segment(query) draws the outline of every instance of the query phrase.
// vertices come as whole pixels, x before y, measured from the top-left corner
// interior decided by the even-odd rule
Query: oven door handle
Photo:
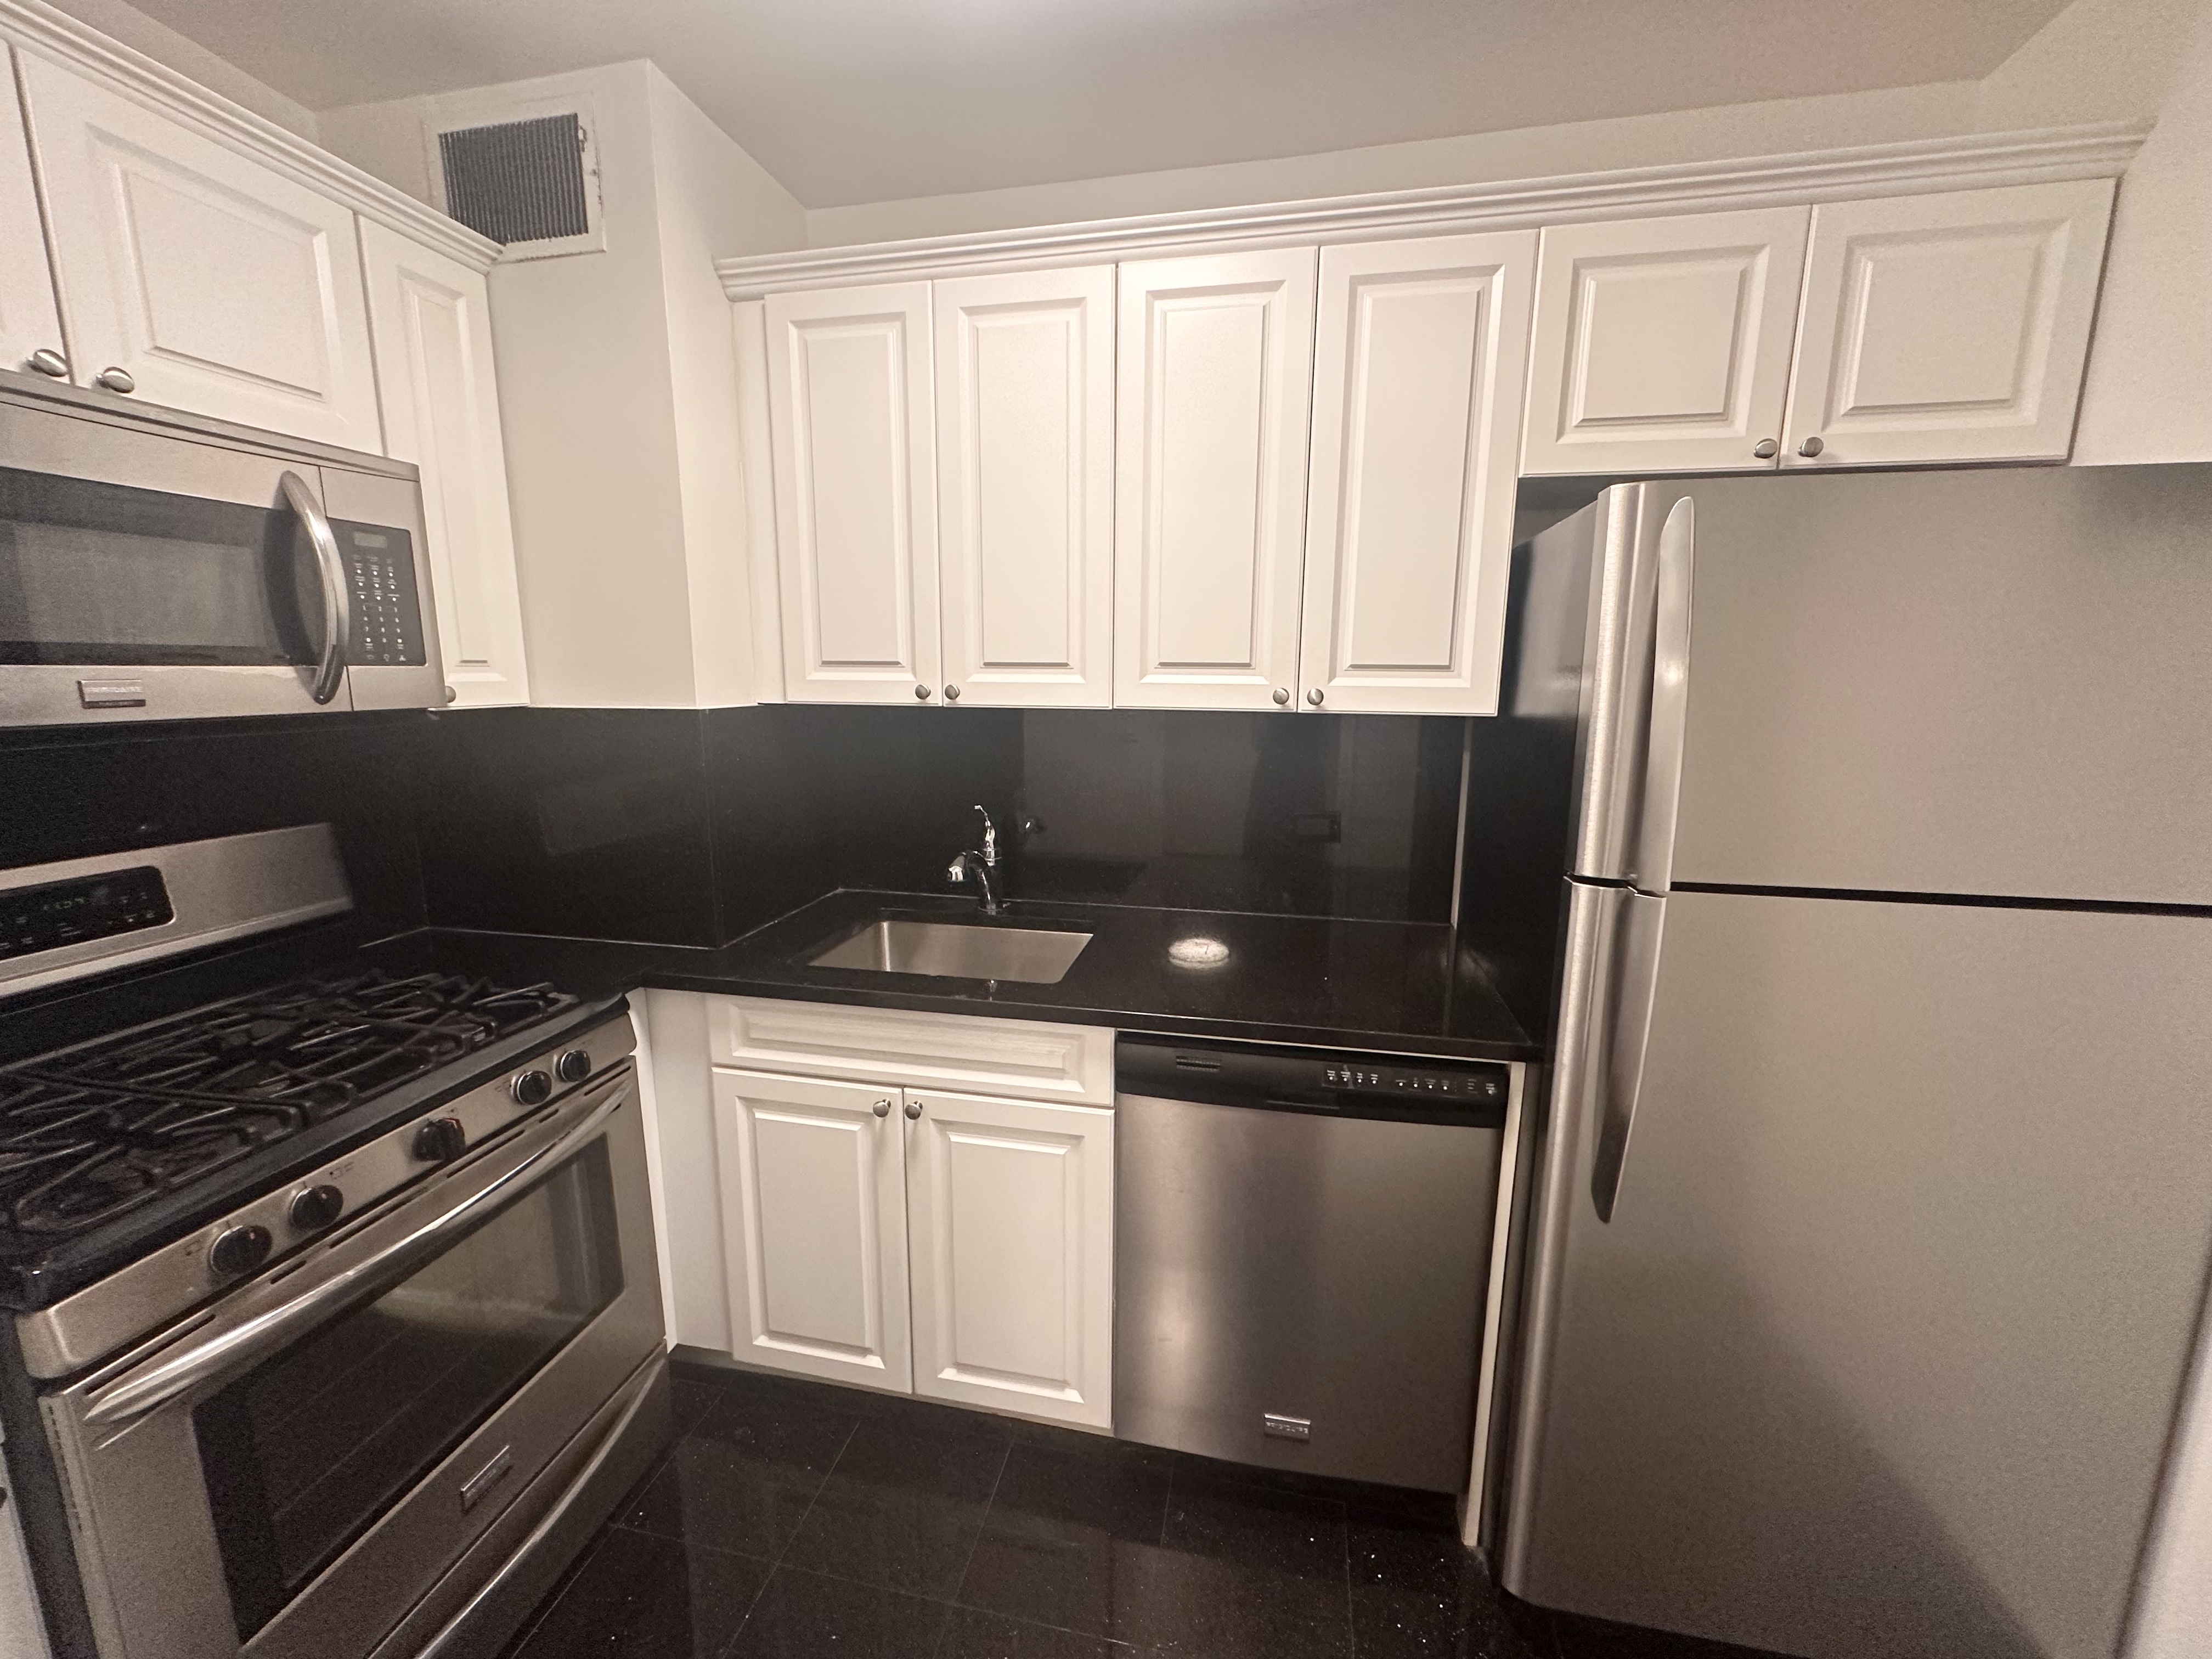
[[[366,1257],[280,1303],[142,1369],[94,1398],[82,1413],[87,1424],[110,1425],[140,1416],[219,1374],[246,1366],[287,1346],[317,1323],[378,1287],[396,1281],[445,1248],[535,1177],[581,1148],[631,1097],[628,1068],[605,1085],[610,1095],[582,1117],[463,1197]]]
[[[468,1628],[480,1609],[496,1600],[507,1584],[563,1522],[589,1490],[653,1395],[652,1377],[648,1376],[599,1441],[586,1462],[529,1533],[494,1573],[416,1654],[414,1659],[443,1659],[461,1650]]]
[[[330,522],[305,479],[296,471],[286,470],[279,479],[282,495],[307,531],[317,563],[324,608],[325,645],[310,693],[316,704],[326,704],[334,700],[345,672],[351,636],[350,595],[345,569]]]

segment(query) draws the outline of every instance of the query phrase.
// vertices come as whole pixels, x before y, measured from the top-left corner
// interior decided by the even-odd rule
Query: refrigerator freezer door
[[[1783,477],[1644,487],[1646,521],[1685,492],[1696,502],[1695,617],[1681,787],[1672,871],[1676,884],[2212,904],[2212,465]]]
[[[1668,896],[1645,1059],[1609,1222],[1593,1206],[1603,1091],[1577,1085],[1574,1023],[1590,1012],[1570,996],[1548,1139],[1502,1577],[1507,1588],[1538,1603],[1824,1659],[2086,1659],[2114,1652],[2212,1255],[2212,1138],[2204,1126],[2212,1045],[2212,919],[1685,892]]]

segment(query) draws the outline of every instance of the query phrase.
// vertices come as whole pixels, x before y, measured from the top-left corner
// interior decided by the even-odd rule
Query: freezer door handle
[[[1642,782],[1631,884],[1644,893],[1664,895],[1670,886],[1686,729],[1695,537],[1693,500],[1685,495],[1672,504],[1658,538],[1650,688]]]
[[[1589,1077],[1597,1097],[1598,1131],[1590,1179],[1590,1194],[1598,1220],[1609,1224],[1613,1213],[1641,1090],[1659,967],[1665,908],[1664,898],[1626,890],[1614,915],[1604,962],[1600,966],[1602,1005],[1594,1012],[1593,1025],[1600,1047],[1589,1067]]]

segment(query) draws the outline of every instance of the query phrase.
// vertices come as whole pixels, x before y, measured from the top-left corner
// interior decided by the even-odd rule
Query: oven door
[[[415,481],[334,465],[334,457],[283,454],[149,424],[130,424],[0,399],[0,725],[21,726],[432,705],[443,696]]]
[[[204,1317],[42,1402],[69,1492],[75,1543],[101,1653],[107,1659],[217,1659],[243,1654],[342,1659],[364,1655],[434,1589],[442,1605],[473,1589],[442,1581],[519,1499],[544,1503],[549,1465],[577,1462],[580,1434],[661,1350],[663,1330],[635,1073],[625,1064],[329,1241],[228,1295]],[[491,1572],[480,1549],[457,1577]]]

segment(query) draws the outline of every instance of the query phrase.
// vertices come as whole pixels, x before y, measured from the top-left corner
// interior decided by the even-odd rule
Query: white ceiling
[[[649,57],[810,208],[1279,156],[1533,125],[1984,76],[2061,8],[2065,0],[134,0],[144,11],[313,110],[459,88]]]

